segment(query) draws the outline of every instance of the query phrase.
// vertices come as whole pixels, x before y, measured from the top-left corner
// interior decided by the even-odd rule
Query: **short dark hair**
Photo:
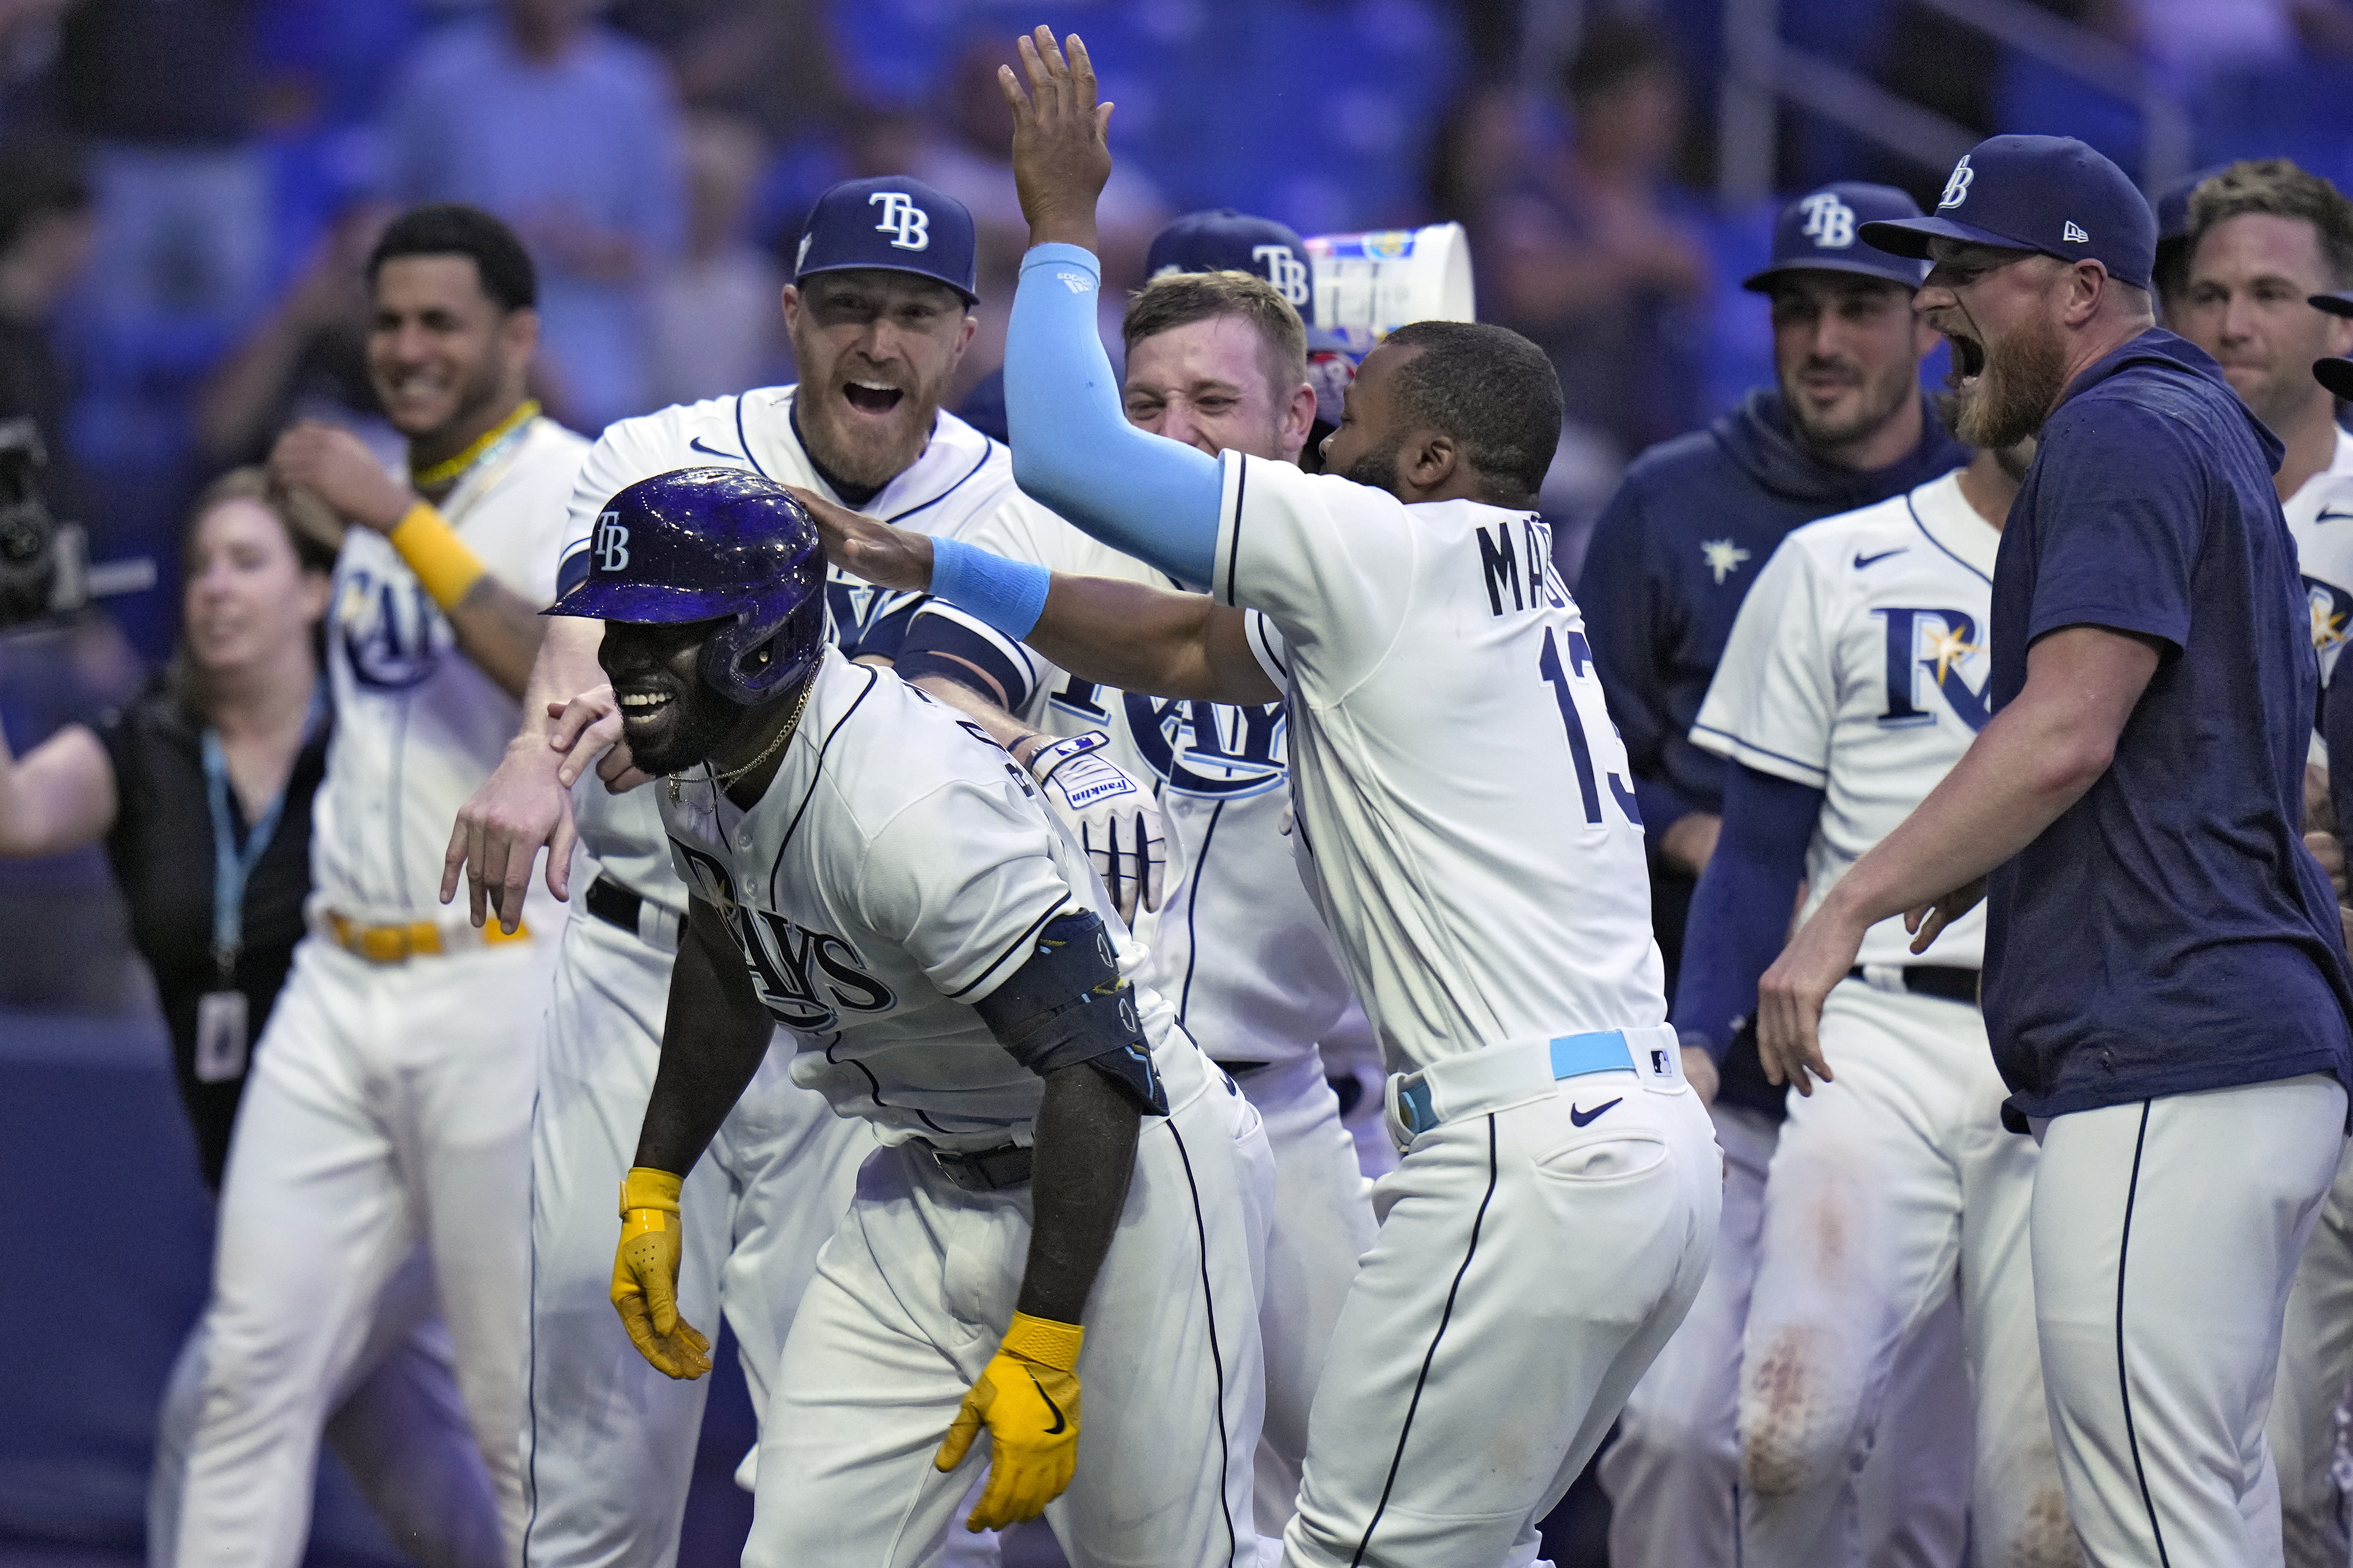
[[[1294,307],[1265,279],[1254,274],[1229,270],[1200,273],[1176,273],[1155,279],[1131,300],[1123,321],[1123,339],[1130,353],[1139,341],[1198,321],[1229,316],[1242,318],[1257,330],[1278,397],[1307,380],[1307,354],[1304,325]]]
[[[2311,222],[2331,284],[2336,289],[2353,287],[2353,204],[2328,181],[2284,158],[2239,161],[2198,184],[2189,198],[2189,256],[2211,228],[2232,217],[2255,213]]]
[[[457,204],[438,204],[410,209],[388,226],[369,258],[366,278],[373,287],[383,266],[391,259],[414,256],[463,255],[473,260],[483,293],[506,311],[536,307],[536,273],[529,253],[514,232],[499,218],[479,208]]]
[[[1491,485],[1495,501],[1514,506],[1534,500],[1552,461],[1562,428],[1564,405],[1557,374],[1542,349],[1514,331],[1487,323],[1431,321],[1405,325],[1389,333],[1383,345],[1420,350],[1396,371],[1392,384],[1407,424],[1435,429],[1458,440],[1470,464]]]
[[[1680,64],[1665,34],[1652,21],[1605,9],[1590,16],[1575,52],[1562,69],[1561,81],[1571,100],[1584,101],[1654,71],[1680,75]]]
[[[38,219],[55,214],[74,214],[88,210],[95,201],[83,154],[78,144],[62,137],[21,133],[0,141],[0,255],[11,250]]]

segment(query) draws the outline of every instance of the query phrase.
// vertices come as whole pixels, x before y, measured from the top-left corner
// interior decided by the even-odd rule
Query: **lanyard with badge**
[[[198,998],[194,1071],[198,1082],[216,1083],[239,1079],[247,1070],[249,1045],[248,1003],[246,994],[235,987],[235,970],[242,945],[244,900],[248,881],[273,840],[294,771],[250,823],[243,849],[237,847],[231,814],[230,782],[225,752],[216,730],[207,725],[201,744],[215,851],[213,949],[218,987]],[[324,679],[315,686],[301,743],[306,748],[325,713]]]

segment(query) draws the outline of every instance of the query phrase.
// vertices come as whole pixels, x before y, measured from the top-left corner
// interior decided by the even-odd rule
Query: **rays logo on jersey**
[[[861,1013],[883,1013],[896,1005],[892,992],[863,968],[864,961],[850,943],[839,937],[804,930],[781,915],[739,903],[731,875],[723,861],[681,839],[672,838],[691,869],[691,891],[722,911],[765,1007],[778,1023],[805,1034],[828,1034],[839,1029],[840,1008]]]
[[[895,652],[895,644],[868,649],[863,646],[884,622],[903,611],[910,615],[922,602],[923,595],[881,588],[848,575],[838,568],[829,568],[825,590],[832,637],[846,657],[856,658],[862,651],[888,656]]]
[[[420,584],[408,576],[380,577],[365,567],[353,567],[345,574],[336,598],[332,627],[357,682],[378,690],[398,690],[414,687],[431,678],[452,635],[448,625]]]
[[[1140,755],[1166,789],[1181,795],[1211,800],[1250,797],[1284,785],[1287,710],[1282,702],[1237,707],[1198,700],[1158,699],[1132,692],[1124,694],[1129,731]]]
[[[1957,609],[1929,607],[1878,607],[1871,613],[1882,621],[1884,635],[1887,707],[1876,721],[1884,728],[1905,727],[1936,723],[1936,712],[1924,706],[1923,678],[1941,695],[1954,714],[1974,732],[1982,729],[1989,717],[1986,693],[1989,679],[1989,658],[1972,616]],[[1970,671],[1983,671],[1973,688],[1966,678]]]
[[[2346,639],[2348,619],[2353,619],[2353,595],[2323,581],[2306,575],[2302,580],[2307,595],[2310,610],[2310,628],[2314,647],[2320,663],[2323,680],[2328,679]]]

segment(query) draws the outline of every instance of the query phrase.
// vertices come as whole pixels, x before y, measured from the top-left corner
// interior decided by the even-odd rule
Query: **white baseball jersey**
[[[613,495],[640,479],[682,468],[715,466],[747,468],[769,479],[841,500],[811,461],[791,421],[797,387],[785,385],[678,405],[610,425],[590,452],[572,491],[558,582],[566,586],[585,574],[596,521]],[[1027,505],[1013,484],[1008,450],[954,416],[942,411],[923,453],[858,510],[902,526],[944,533],[1011,501]],[[642,791],[615,797],[593,780],[575,794],[577,827],[585,850],[617,879],[682,915],[686,894],[670,872],[657,810]],[[828,574],[829,634],[854,655],[888,616],[912,609],[921,596],[892,595],[836,571]]]
[[[890,672],[851,663],[828,647],[806,710],[763,799],[744,813],[701,774],[656,790],[681,878],[725,914],[764,1005],[798,1041],[794,1080],[825,1094],[839,1114],[871,1120],[887,1143],[921,1136],[944,1147],[980,1148],[1029,1138],[1043,1081],[1014,1060],[973,1008],[1031,957],[1037,934],[1056,916],[1092,907],[1113,932],[1123,973],[1135,973],[1143,958],[1080,851],[1050,820],[1026,773],[983,733]],[[1206,1079],[1193,1050],[1158,994],[1136,985],[1136,1005],[1172,1102]]]
[[[2326,685],[2347,637],[2353,633],[2353,436],[2339,428],[2336,433],[2334,455],[2328,467],[2306,480],[2282,506],[2298,553],[2299,568],[2311,606],[2313,638]]]
[[[1106,731],[1113,761],[1155,789],[1169,837],[1168,886],[1158,914],[1137,918],[1151,952],[1142,977],[1173,1005],[1187,1029],[1214,1058],[1284,1063],[1314,1054],[1317,1041],[1336,1027],[1354,1000],[1335,948],[1298,874],[1288,844],[1287,713],[1283,702],[1243,707],[1145,696],[1082,681],[952,606],[933,599],[918,616],[945,616],[997,651],[992,664],[1021,682],[1007,693],[1010,710],[1059,735]],[[1173,587],[1166,576],[1080,531],[1057,514],[1033,503],[996,509],[955,537],[1000,555],[1070,573]]]
[[[1212,591],[1221,602],[1251,608],[1250,643],[1270,677],[1287,689],[1295,852],[1305,881],[1377,1029],[1391,1069],[1412,1072],[1439,1059],[1508,1040],[1660,1024],[1665,1016],[1662,961],[1651,935],[1643,836],[1623,746],[1609,717],[1577,606],[1551,564],[1549,530],[1536,515],[1462,500],[1408,506],[1383,490],[1228,452]]]
[[[319,800],[313,849],[314,896],[326,907],[364,922],[436,921],[444,913],[438,894],[450,826],[470,796],[498,764],[519,723],[518,703],[458,649],[453,628],[386,538],[353,526],[340,550],[325,635],[337,719]],[[587,443],[543,416],[531,421],[473,465],[438,509],[499,583],[536,605],[553,600],[565,506]],[[534,882],[525,919],[545,923],[554,907]]]
[[[2000,534],[1961,496],[1958,469],[1905,494],[1794,530],[1773,552],[1743,605],[1691,734],[1694,744],[1757,770],[1826,792],[1807,859],[1809,916],[1849,867],[1911,813],[1958,760],[1988,720],[1989,586]],[[1912,956],[1900,916],[1879,922],[1864,936],[1859,963],[1979,966],[1985,921],[1981,906],[1945,931],[1928,956]]]

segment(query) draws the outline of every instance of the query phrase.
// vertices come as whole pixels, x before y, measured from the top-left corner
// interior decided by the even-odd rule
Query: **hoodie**
[[[1691,744],[1688,737],[1748,585],[1786,533],[1803,524],[1902,494],[1967,462],[1969,454],[1945,431],[1933,405],[1924,398],[1925,431],[1913,450],[1892,467],[1862,473],[1832,466],[1798,444],[1778,391],[1759,389],[1709,427],[1656,446],[1638,458],[1599,520],[1576,590],[1613,715],[1625,742],[1643,818],[1653,839],[1688,811],[1721,812],[1725,763]]]

